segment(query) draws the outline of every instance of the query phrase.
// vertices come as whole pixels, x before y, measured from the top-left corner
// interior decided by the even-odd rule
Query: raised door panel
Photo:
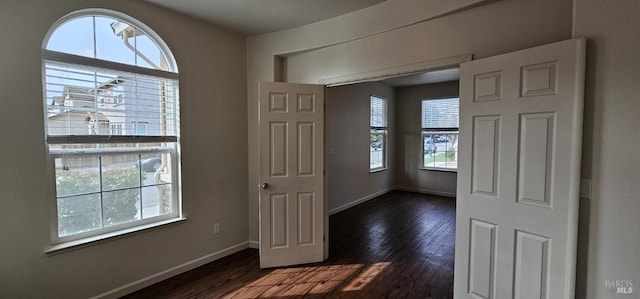
[[[315,128],[315,122],[299,122],[297,125],[297,163],[298,167],[297,172],[297,176],[311,176],[315,175],[315,154],[314,140],[316,139]]]
[[[472,194],[487,196],[494,199],[498,198],[498,186],[499,170],[498,166],[499,150],[500,116],[495,115],[489,116],[478,116],[474,117],[473,126],[472,155]]]
[[[316,109],[316,99],[314,94],[298,94],[297,97],[297,111],[300,113],[315,113]]]
[[[287,143],[288,144],[289,137],[288,122],[277,121],[273,122],[270,122],[269,149],[269,161],[270,177],[284,177],[288,176],[288,163],[289,161],[288,154],[289,156]]]
[[[514,272],[515,281],[514,282],[514,298],[519,299],[541,299],[548,298],[547,293],[547,288],[549,276],[548,255],[550,248],[551,240],[547,238],[517,230],[516,233],[516,246]]]
[[[316,204],[315,197],[313,192],[305,192],[303,193],[298,193],[298,204],[297,202],[298,210],[298,218],[297,233],[298,231],[297,239],[298,245],[302,246],[313,245],[315,241],[315,230],[316,232],[314,217],[315,219],[314,208]]]
[[[284,113],[288,112],[288,94],[284,93],[270,93],[269,98],[269,111],[273,113]]]
[[[487,299],[494,298],[495,274],[495,269],[494,265],[495,261],[496,241],[496,225],[491,223],[486,222],[475,219],[471,219],[470,224],[469,248],[468,293],[480,298]]]
[[[501,100],[502,96],[502,71],[496,71],[494,72],[479,74],[474,76],[474,83],[473,98],[474,102],[493,101],[497,100]]]
[[[549,95],[553,95],[557,93],[557,70],[556,66],[557,62],[551,62],[547,63],[535,64],[521,67],[521,97],[529,97]]]
[[[269,203],[270,211],[270,218],[271,238],[270,247],[274,249],[279,248],[285,248],[289,247],[289,208],[289,202],[287,194],[271,194]]]
[[[547,207],[551,208],[551,185],[553,181],[553,157],[555,122],[555,113],[528,113],[520,115],[519,144],[518,181],[518,192],[517,201],[521,203]]]

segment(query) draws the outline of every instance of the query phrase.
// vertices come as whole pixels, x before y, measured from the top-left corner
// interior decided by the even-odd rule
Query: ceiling
[[[206,20],[227,29],[247,35],[254,35],[284,30],[293,28],[327,19],[365,8],[387,0],[183,0],[179,1],[171,0],[144,0],[152,3]]]
[[[207,21],[227,29],[246,35],[255,35],[285,30],[320,21],[345,14],[383,2],[387,0],[183,0],[179,1],[171,0],[145,0],[145,1],[193,16]],[[379,81],[394,87],[417,85],[459,80],[459,69],[436,70],[418,74],[385,79]]]

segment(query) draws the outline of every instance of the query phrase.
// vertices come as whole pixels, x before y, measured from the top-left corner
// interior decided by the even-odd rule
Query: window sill
[[[60,254],[78,249],[96,245],[113,240],[129,236],[144,231],[146,231],[168,225],[182,222],[187,219],[183,217],[179,217],[143,225],[108,233],[102,234],[80,239],[55,244],[46,249],[44,253],[49,256]]]
[[[386,168],[381,168],[373,169],[369,171],[370,174],[384,171],[388,170],[388,168],[384,167]]]
[[[426,171],[433,171],[446,172],[450,172],[457,173],[458,169],[439,168],[430,168],[422,167],[419,169]]]

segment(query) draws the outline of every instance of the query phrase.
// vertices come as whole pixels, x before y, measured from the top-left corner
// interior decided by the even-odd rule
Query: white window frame
[[[110,126],[111,134],[114,135],[122,135],[123,131],[124,133],[123,124],[111,124]]]
[[[369,142],[369,172],[372,173],[382,171],[387,169],[388,143],[388,99],[375,95],[370,95],[370,114],[369,121],[370,119]],[[381,124],[374,124],[372,112],[373,108],[373,103],[374,99],[378,100],[382,100],[383,104],[382,111],[383,115],[382,117],[383,119]],[[375,148],[372,143],[371,138],[372,135],[382,135],[382,147],[378,148]],[[375,157],[374,156],[375,153],[379,153],[382,152],[382,156],[381,160],[382,164],[381,166],[373,166],[372,161]]]
[[[46,145],[52,194],[51,229],[51,245],[45,252],[50,253],[146,229],[184,220],[182,212],[179,128],[179,111],[176,106],[175,123],[176,129],[175,136],[152,136],[130,135],[114,136],[104,135],[47,135]],[[171,212],[153,217],[147,218],[64,236],[60,236],[58,230],[58,220],[55,163],[56,159],[65,156],[79,157],[88,156],[93,156],[126,155],[169,154],[170,158],[166,161],[171,170],[171,178],[172,208]],[[63,17],[51,26],[44,40],[42,47],[42,66],[43,74],[45,132],[49,132],[47,118],[48,113],[45,71],[47,63],[57,63],[77,65],[84,68],[92,68],[139,74],[178,81],[178,69],[172,53],[160,36],[143,23],[125,14],[105,9],[83,9],[71,13]],[[48,50],[47,44],[53,33],[65,23],[76,18],[94,16],[106,17],[121,21],[137,28],[144,32],[150,39],[154,41],[166,60],[170,71],[149,68]],[[114,148],[108,149],[50,149],[50,145],[65,144],[119,144],[172,144],[168,146]],[[179,106],[178,85],[175,85],[175,105]],[[123,104],[123,100],[115,104]]]
[[[427,166],[426,159],[427,156],[431,157],[440,154],[444,151],[446,156],[448,152],[452,152],[456,157],[458,154],[458,148],[457,150],[458,143],[459,125],[455,127],[451,126],[424,126],[424,119],[425,115],[424,106],[424,101],[431,101],[457,99],[459,104],[459,97],[455,96],[450,97],[430,98],[422,99],[420,113],[421,111],[421,129],[420,168],[423,170],[433,170],[442,171],[457,172],[458,167],[447,167]],[[456,135],[453,145],[454,151],[448,150],[448,144],[444,144],[447,148],[443,149],[438,145],[433,136],[440,136],[443,135]],[[433,152],[429,155],[428,148],[432,148]],[[427,139],[431,139],[431,143],[427,143]],[[427,138],[427,136],[432,136],[431,138]]]

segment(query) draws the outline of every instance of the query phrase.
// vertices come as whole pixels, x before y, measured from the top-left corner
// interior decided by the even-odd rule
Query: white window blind
[[[91,66],[84,66],[68,63],[45,60],[44,67],[45,71],[46,101],[48,123],[47,132],[49,142],[58,143],[68,142],[65,137],[70,137],[98,135],[142,136],[159,136],[176,138],[178,134],[177,89],[178,80],[174,79]],[[146,130],[139,130],[139,123],[146,123]],[[110,130],[116,125],[120,125],[121,130]]]
[[[448,128],[459,128],[459,98],[446,98],[448,99],[424,100],[422,102],[422,128],[433,128],[437,129]]]
[[[387,107],[386,100],[382,98],[371,96],[371,101],[370,108],[371,106],[370,117],[370,127],[387,127]]]

